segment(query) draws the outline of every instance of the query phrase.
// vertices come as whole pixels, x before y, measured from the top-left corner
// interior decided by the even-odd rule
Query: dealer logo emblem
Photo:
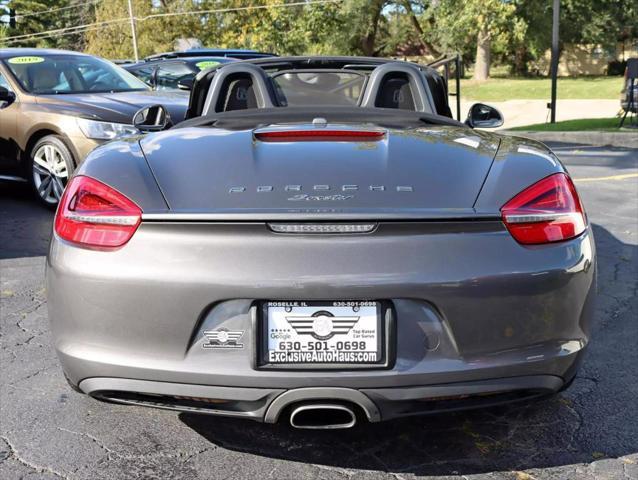
[[[327,340],[338,334],[347,334],[359,320],[360,316],[336,316],[326,310],[321,310],[314,313],[310,316],[285,316],[288,322],[299,335],[310,335],[319,340]]]
[[[203,333],[207,340],[208,341],[203,343],[202,347],[206,349],[210,348],[215,349],[222,349],[243,348],[243,343],[238,343],[245,331],[231,331],[224,328],[219,328],[221,329],[204,331]]]

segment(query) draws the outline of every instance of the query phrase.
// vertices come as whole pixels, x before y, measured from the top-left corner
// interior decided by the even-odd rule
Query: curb
[[[508,130],[502,130],[498,133],[509,135],[525,137],[544,142],[557,142],[597,146],[609,146],[631,148],[638,148],[638,130],[635,132],[611,132],[589,131],[561,132],[514,131]]]

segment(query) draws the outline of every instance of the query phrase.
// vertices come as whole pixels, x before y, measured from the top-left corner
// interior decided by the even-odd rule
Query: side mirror
[[[10,91],[6,88],[2,87],[0,87],[0,104],[5,103],[8,105],[14,102],[16,97],[14,92]],[[0,105],[1,106],[6,106],[4,105]]]
[[[168,129],[172,126],[170,115],[166,109],[161,105],[153,105],[151,106],[145,107],[137,111],[133,118],[133,124],[137,129],[143,133],[157,132]]]
[[[178,80],[177,85],[178,89],[186,91],[188,91],[192,90],[194,82],[194,76],[189,76]]]
[[[475,103],[470,109],[465,123],[472,128],[496,128],[502,126],[504,122],[504,118],[500,111],[495,108],[485,104],[479,103]]]

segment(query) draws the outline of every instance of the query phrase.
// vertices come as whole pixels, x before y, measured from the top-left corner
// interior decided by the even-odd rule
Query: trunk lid
[[[338,139],[265,141],[257,139],[264,130],[245,130],[235,131],[216,128],[179,128],[141,139],[141,145],[172,212],[188,214],[227,214],[258,219],[279,218],[297,213],[314,214],[331,218],[337,216],[358,217],[404,217],[433,218],[469,216],[498,149],[498,138],[465,128],[445,126],[404,130],[382,129],[386,134],[376,140],[351,138],[344,141]],[[326,129],[353,130],[380,130],[377,126],[327,125]],[[295,130],[317,128],[309,125],[273,126],[268,131]]]

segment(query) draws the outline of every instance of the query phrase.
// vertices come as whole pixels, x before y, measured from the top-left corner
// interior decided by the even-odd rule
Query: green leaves
[[[141,56],[173,50],[176,39],[198,38],[204,46],[227,48],[249,48],[286,55],[317,54],[392,56],[427,56],[431,58],[444,54],[461,54],[467,65],[479,60],[512,65],[517,72],[524,73],[530,61],[541,59],[551,44],[551,1],[544,0],[344,0],[327,3],[315,3],[311,0],[133,0]],[[79,49],[113,59],[132,58],[133,54],[127,0],[0,0],[0,7],[15,9],[18,15],[17,28],[5,30],[4,36],[36,35],[18,40],[4,40],[10,46],[34,46]],[[561,0],[561,39],[563,43],[600,44],[605,48],[614,45],[619,38],[638,38],[638,3],[634,0]],[[48,35],[44,31],[81,26],[87,27]]]

